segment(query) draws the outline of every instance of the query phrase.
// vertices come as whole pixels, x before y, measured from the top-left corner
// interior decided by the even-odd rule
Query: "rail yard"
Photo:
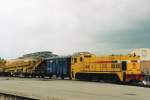
[[[0,0],[0,46],[0,100],[150,100],[150,38],[150,0]]]
[[[144,77],[140,65],[140,57],[135,55],[114,55],[98,56],[94,54],[87,52],[79,52],[73,54],[69,56],[58,56],[46,58],[36,58],[28,59],[30,58],[19,59],[8,61],[6,61],[6,62],[2,68],[1,75],[6,76],[14,76],[33,77],[40,77],[45,78],[43,77],[48,77],[50,78],[54,76],[61,77],[62,79],[66,78],[66,77],[71,79],[72,80],[93,80],[98,81],[102,80],[109,81],[116,83],[120,82],[122,83],[141,82],[143,81]]]
[[[139,100],[149,100],[150,94],[150,88],[149,90],[150,85],[148,81],[144,80],[144,76],[148,77],[143,73],[148,71],[149,65],[141,62],[140,56],[135,54],[117,55],[110,55],[100,56],[87,52],[80,52],[67,56],[61,56],[53,54],[49,52],[46,53],[50,53],[47,57],[42,53],[36,53],[30,55],[32,56],[26,56],[11,60],[1,60],[0,71],[0,94],[8,97],[11,97],[18,100],[98,100],[102,98],[104,100],[134,100],[132,99]]]

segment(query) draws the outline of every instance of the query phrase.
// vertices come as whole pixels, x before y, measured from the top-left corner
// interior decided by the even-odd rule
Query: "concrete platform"
[[[137,87],[131,86],[127,86],[111,84],[102,83],[90,82],[71,81],[69,80],[45,80],[35,79],[31,79],[7,78],[0,78],[0,92],[2,93],[6,93],[15,94],[21,96],[25,96],[43,100],[150,100],[150,88]]]

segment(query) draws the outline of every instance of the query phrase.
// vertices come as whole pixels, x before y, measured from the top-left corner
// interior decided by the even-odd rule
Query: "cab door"
[[[125,71],[127,70],[127,62],[126,61],[122,61],[122,70]]]
[[[127,62],[126,61],[122,61],[122,65],[123,77],[123,82],[127,81],[126,80],[126,74],[127,66]]]

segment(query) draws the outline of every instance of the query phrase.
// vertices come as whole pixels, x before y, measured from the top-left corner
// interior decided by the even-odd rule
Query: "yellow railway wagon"
[[[0,58],[0,72],[3,72],[4,70],[5,65],[6,61],[5,60],[1,60]]]
[[[85,52],[81,52],[83,53],[78,53],[73,55],[71,59],[71,75],[73,79],[84,80],[102,80],[114,82],[126,82],[141,81],[143,80],[143,76],[141,71],[140,62],[140,58],[139,56],[131,55],[115,55],[101,56],[97,56],[93,54]]]
[[[5,72],[9,72],[13,75],[24,74],[24,75],[28,75],[33,73],[35,69],[42,61],[43,60],[39,59],[25,58],[27,59],[22,59],[8,60],[5,65],[4,70]]]

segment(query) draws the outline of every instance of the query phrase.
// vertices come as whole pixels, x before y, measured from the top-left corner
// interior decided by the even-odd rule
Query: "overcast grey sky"
[[[0,56],[4,58],[14,58],[22,55],[22,54],[39,51],[51,51],[57,54],[68,54],[79,51],[88,51],[99,54],[108,53],[114,50],[127,50],[133,48],[150,47],[150,0],[0,0],[0,32],[1,36],[0,41]]]

